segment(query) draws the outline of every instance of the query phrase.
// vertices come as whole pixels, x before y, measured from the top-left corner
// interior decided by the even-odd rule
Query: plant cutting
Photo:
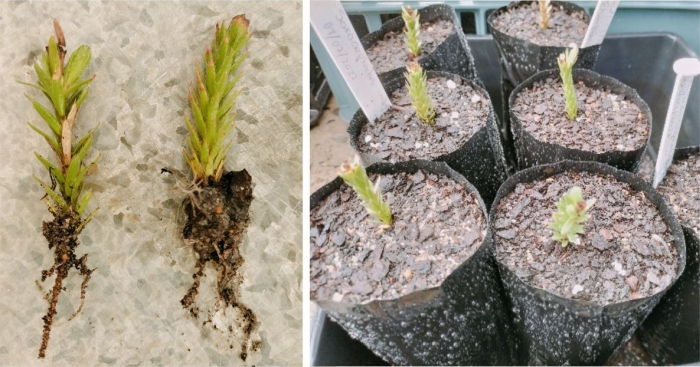
[[[406,67],[411,62],[419,62],[424,69],[449,72],[477,82],[481,85],[466,38],[460,28],[460,23],[456,13],[452,7],[444,4],[434,4],[418,10],[414,10],[409,7],[403,8],[402,16],[390,20],[383,24],[379,30],[362,37],[362,45],[381,81],[387,81],[402,77]]]
[[[651,134],[651,111],[636,91],[613,78],[583,69],[570,69],[576,59],[577,51],[575,47],[559,56],[563,67],[559,70],[546,70],[536,74],[515,88],[509,99],[510,125],[514,139],[519,169],[565,160],[597,161],[625,170],[636,172],[641,161]]]
[[[545,29],[549,27],[549,23],[551,15],[552,9],[550,0],[538,0],[538,5],[540,13],[540,20],[539,25],[541,29]]]
[[[664,294],[683,272],[686,264],[685,243],[680,225],[660,195],[647,182],[635,175],[597,162],[562,161],[554,164],[538,166],[521,171],[512,176],[501,186],[490,214],[496,257],[506,293],[512,305],[517,329],[528,355],[520,364],[602,365],[622,343],[628,340]],[[557,208],[568,214],[553,218],[568,217],[571,229],[562,231],[577,236],[575,245],[563,247],[549,217],[558,201]]]
[[[475,83],[453,74],[430,71],[426,72],[415,62],[408,69],[404,78],[383,83],[393,107],[373,121],[369,121],[361,110],[356,113],[349,125],[350,142],[365,164],[372,164],[378,162],[398,162],[416,159],[443,161],[447,163],[476,186],[488,207],[498,187],[505,178],[504,162],[497,131],[494,111],[487,92]]]
[[[561,197],[555,206],[557,210],[552,213],[552,222],[550,226],[553,231],[552,239],[559,242],[562,247],[567,247],[568,243],[580,244],[580,240],[579,235],[584,233],[582,224],[591,217],[588,212],[597,199],[584,200],[581,187],[575,186]]]
[[[239,68],[247,55],[246,46],[250,36],[248,30],[249,22],[244,15],[236,15],[227,26],[225,22],[216,26],[215,37],[210,48],[206,49],[203,68],[196,68],[196,82],[189,94],[192,116],[184,118],[189,133],[183,154],[192,172],[192,183],[183,189],[188,195],[184,202],[186,221],[182,235],[197,255],[193,284],[181,301],[182,305],[194,318],[198,318],[200,310],[209,308],[197,303],[197,296],[206,265],[211,264],[217,272],[217,294],[224,307],[215,306],[215,312],[210,312],[206,323],[212,321],[212,315],[229,307],[238,310],[240,326],[244,339],[241,343],[240,358],[245,361],[250,350],[257,350],[261,345],[260,341],[250,341],[251,335],[259,325],[255,313],[241,302],[239,288],[244,278],[239,269],[245,260],[238,250],[250,220],[249,210],[253,197],[253,180],[246,170],[225,172],[226,151],[232,146],[229,136],[234,127],[235,100],[240,91],[235,88],[241,75]]]
[[[94,168],[98,157],[88,163],[86,157],[91,147],[96,126],[81,138],[74,142],[73,135],[79,111],[89,92],[88,86],[95,76],[83,79],[82,75],[89,64],[91,57],[90,47],[84,45],[77,48],[71,55],[66,64],[65,59],[67,55],[65,38],[58,21],[54,20],[55,37],[51,37],[40,61],[36,61],[34,66],[38,79],[37,84],[23,83],[41,91],[47,98],[50,104],[48,108],[31,97],[27,97],[46,125],[43,129],[29,122],[29,126],[46,140],[55,156],[55,160],[35,153],[37,158],[48,172],[50,183],[43,179],[34,177],[46,192],[43,199],[54,217],[53,221],[42,223],[42,232],[49,244],[49,249],[54,249],[54,264],[47,270],[42,271],[42,282],[55,274],[54,288],[46,295],[49,305],[47,313],[43,318],[44,325],[39,357],[44,359],[56,311],[57,302],[70,269],[75,268],[83,278],[81,289],[80,305],[70,317],[69,321],[77,316],[83,308],[88,283],[94,270],[89,268],[87,264],[88,254],[78,257],[76,251],[79,244],[78,236],[95,215],[96,210],[87,214],[86,210],[92,194],[84,191],[84,179],[90,170]]]
[[[310,297],[352,336],[388,362],[398,364],[442,365],[511,364],[515,361],[515,346],[508,312],[491,252],[485,205],[474,187],[444,163],[417,160],[395,164],[375,164],[365,171],[356,160],[341,167],[341,176],[314,193],[311,198],[310,231],[311,252]],[[391,225],[382,225],[379,220],[390,209],[392,217]],[[476,345],[489,345],[489,350],[479,349]],[[387,207],[378,203],[383,196]]]
[[[658,191],[665,199],[669,207],[678,218],[683,227],[687,250],[687,262],[685,271],[674,285],[662,299],[651,314],[640,327],[637,334],[652,359],[661,364],[672,364],[677,365],[694,363],[700,360],[700,303],[698,299],[700,292],[700,201],[700,147],[688,147],[676,149],[674,156],[674,163],[670,166],[664,179],[658,187]]]

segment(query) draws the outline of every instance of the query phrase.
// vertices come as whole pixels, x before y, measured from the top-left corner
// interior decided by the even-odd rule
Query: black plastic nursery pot
[[[313,300],[355,339],[359,340],[374,353],[390,363],[402,365],[507,365],[515,362],[514,351],[516,345],[511,322],[495,262],[492,255],[492,237],[490,229],[486,229],[486,234],[475,253],[447,276],[440,286],[426,289],[418,289],[399,298],[388,300],[377,300],[362,304],[338,302],[327,299]],[[394,164],[380,163],[367,168],[368,174],[375,173],[383,174],[414,173],[419,170],[449,178],[461,185],[478,200],[484,219],[488,218],[486,208],[475,187],[444,163],[418,160]],[[311,195],[311,208],[312,212],[327,197],[345,184],[338,178]],[[369,363],[378,363],[376,359],[369,359]]]
[[[495,112],[489,98],[489,112],[486,118],[486,124],[467,140],[456,150],[437,157],[416,157],[416,159],[428,159],[445,162],[452,168],[464,176],[472,184],[476,187],[487,206],[489,208],[499,186],[506,179],[505,160],[499,138]],[[366,166],[386,160],[374,154],[362,151],[358,143],[363,127],[370,122],[360,108],[355,114],[349,124],[348,131],[351,144]],[[401,77],[383,83],[383,87],[389,96],[405,84],[405,78]],[[456,75],[442,72],[428,71],[426,74],[428,79],[442,77],[455,79]],[[472,81],[462,78],[462,81],[467,83],[488,99],[488,93],[481,87]],[[401,149],[399,146],[394,149]]]
[[[454,27],[450,35],[431,53],[418,59],[418,62],[424,70],[430,70],[448,72],[476,82],[483,88],[483,84],[479,78],[474,63],[474,59],[465,36],[460,27],[460,21],[455,11],[451,6],[443,4],[434,4],[418,10],[421,23],[432,22],[439,19],[451,21]],[[402,34],[404,27],[404,20],[400,17],[396,17],[383,24],[380,29],[365,36],[361,41],[365,50],[367,50],[384,38],[387,33],[391,32]],[[377,73],[382,82],[404,77],[405,65],[386,72]]]
[[[640,327],[637,333],[643,345],[652,359],[661,364],[682,364],[697,363],[700,359],[700,243],[699,234],[687,226],[683,226],[687,251],[687,261],[685,271],[673,286],[661,300],[658,305]],[[700,147],[677,148],[674,154],[674,160],[682,160],[694,155],[700,154]]]
[[[539,165],[553,163],[564,160],[583,161],[597,161],[627,171],[636,172],[641,161],[652,133],[652,116],[651,111],[646,103],[635,90],[615,79],[586,69],[574,69],[572,74],[575,85],[580,81],[590,88],[599,89],[605,88],[613,93],[623,96],[639,108],[642,114],[646,116],[648,129],[646,139],[636,149],[627,151],[611,150],[601,153],[570,148],[557,144],[540,141],[527,131],[516,114],[510,111],[511,127],[514,140],[518,166],[520,170]],[[517,86],[510,96],[508,104],[510,110],[521,91],[531,87],[536,83],[542,82],[549,78],[560,80],[558,68],[539,72]],[[583,140],[588,137],[579,137]]]
[[[500,188],[490,214],[492,224],[498,213],[501,200],[514,191],[518,184],[541,181],[563,172],[586,172],[613,176],[617,181],[629,184],[632,190],[643,193],[658,210],[673,238],[673,245],[678,253],[676,275],[670,284],[661,291],[649,296],[605,305],[562,297],[527,283],[505,264],[496,259],[507,296],[512,307],[515,326],[527,357],[520,363],[532,365],[603,365],[619,346],[628,340],[683,271],[686,263],[686,249],[682,228],[660,194],[646,181],[634,174],[596,162],[563,161],[554,164],[537,166],[519,172],[509,178]]]

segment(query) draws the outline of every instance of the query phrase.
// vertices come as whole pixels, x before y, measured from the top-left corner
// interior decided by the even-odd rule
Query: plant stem
[[[578,104],[576,92],[574,86],[572,74],[573,68],[577,60],[578,48],[575,44],[571,44],[569,49],[562,53],[557,60],[560,70],[560,74],[564,91],[564,95],[566,104],[566,115],[571,120],[575,120],[578,112]]]
[[[402,8],[402,15],[405,25],[405,41],[408,48],[414,58],[418,57],[421,52],[421,41],[419,40],[420,28],[419,13],[408,6]]]
[[[428,92],[427,78],[423,70],[418,63],[412,62],[409,66],[405,74],[406,86],[408,90],[408,94],[419,118],[423,122],[430,125],[434,125],[435,121],[435,112],[433,107],[431,98]]]

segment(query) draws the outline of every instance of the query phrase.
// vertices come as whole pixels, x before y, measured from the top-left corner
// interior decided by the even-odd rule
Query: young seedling
[[[235,99],[240,93],[236,85],[241,76],[239,68],[247,55],[246,47],[250,37],[248,30],[249,22],[244,15],[236,15],[229,24],[217,24],[213,44],[205,51],[204,67],[195,71],[196,83],[189,95],[193,118],[184,117],[188,129],[187,146],[183,153],[192,171],[193,183],[183,190],[188,194],[185,207],[188,217],[183,230],[183,237],[197,254],[193,284],[181,301],[182,306],[195,318],[199,318],[199,311],[209,312],[208,321],[222,309],[225,316],[227,307],[237,309],[241,318],[237,321],[244,339],[240,343],[240,358],[245,362],[250,349],[259,350],[261,341],[251,341],[251,336],[258,326],[257,315],[240,300],[240,286],[244,278],[239,268],[245,263],[239,249],[250,220],[249,210],[253,199],[253,180],[246,170],[225,172],[224,167],[227,152],[233,143],[227,139],[234,128]],[[201,279],[207,264],[211,264],[217,271],[217,284],[218,300],[213,305],[195,304]],[[231,327],[229,337],[236,337]]]
[[[411,102],[416,111],[416,113],[421,121],[427,124],[433,125],[435,122],[435,113],[430,96],[428,93],[427,79],[423,70],[419,64],[413,61],[407,68],[407,72],[404,74],[406,79],[406,85]]]
[[[392,224],[392,214],[388,205],[383,201],[379,187],[380,180],[378,179],[374,185],[371,182],[366,173],[365,169],[360,163],[359,159],[356,155],[354,159],[341,165],[339,175],[343,179],[345,183],[352,187],[362,201],[364,206],[368,213],[377,219],[381,223],[380,228],[389,228]]]
[[[590,218],[588,211],[595,203],[597,199],[591,199],[584,201],[581,188],[577,187],[573,187],[559,199],[556,205],[557,210],[553,214],[553,220],[550,226],[553,230],[553,234],[552,239],[561,243],[562,247],[566,247],[569,242],[579,244],[580,240],[577,234],[583,234],[584,230],[581,224]]]
[[[73,140],[73,131],[79,111],[89,91],[88,85],[95,77],[81,78],[91,59],[91,52],[88,46],[83,45],[72,53],[66,65],[66,44],[62,30],[58,22],[54,20],[55,37],[51,37],[40,61],[35,62],[34,68],[38,77],[38,84],[22,83],[40,90],[49,99],[50,107],[46,107],[32,98],[27,96],[38,113],[47,125],[48,131],[29,123],[30,127],[44,138],[54,153],[56,163],[35,152],[37,158],[48,172],[51,185],[35,176],[35,178],[46,192],[45,201],[54,218],[51,222],[42,222],[43,235],[49,243],[49,248],[54,250],[54,264],[50,269],[42,271],[42,281],[56,273],[54,286],[48,297],[49,307],[47,314],[43,317],[44,325],[39,357],[44,359],[60,292],[63,288],[62,284],[71,268],[77,269],[84,278],[82,283],[80,305],[68,320],[76,317],[83,307],[87,285],[94,270],[87,267],[87,255],[77,258],[75,250],[79,243],[77,237],[96,212],[83,216],[91,197],[91,192],[84,193],[84,179],[89,170],[94,167],[99,155],[92,163],[86,164],[84,160],[93,142],[93,136],[96,126],[74,144]]]
[[[421,51],[421,42],[419,38],[420,30],[420,17],[418,12],[409,6],[402,7],[402,15],[405,25],[405,30],[404,32],[406,45],[413,56],[415,58],[419,56]]]
[[[545,29],[549,27],[548,26],[550,18],[552,8],[551,7],[550,0],[538,0],[538,4],[540,13],[540,21],[539,25],[541,29]]]
[[[573,82],[572,71],[577,59],[578,51],[578,47],[573,43],[569,45],[570,49],[561,54],[557,60],[558,62],[563,87],[566,106],[566,111],[567,117],[571,120],[575,120],[578,110],[577,97]]]

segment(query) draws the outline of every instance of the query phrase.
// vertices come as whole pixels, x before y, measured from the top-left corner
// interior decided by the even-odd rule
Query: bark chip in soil
[[[403,32],[397,32],[389,31],[382,39],[366,50],[366,52],[377,74],[381,74],[399,68],[404,68],[409,62],[415,59],[408,49],[405,43],[405,37]],[[453,22],[446,20],[438,20],[434,22],[422,22],[419,34],[419,39],[421,42],[421,53],[415,61],[431,53],[443,42],[449,37],[454,28]]]
[[[573,122],[566,117],[565,100],[561,83],[561,78],[548,78],[542,82],[537,82],[530,88],[523,89],[516,98],[510,111],[521,121],[524,129],[539,141],[600,154],[613,151],[633,151],[645,144],[649,132],[647,118],[635,104],[624,96],[587,86],[581,80],[575,83],[579,109],[577,117]]]
[[[679,254],[673,244],[673,237],[657,208],[650,202],[642,192],[636,192],[628,185],[608,175],[583,172],[565,172],[540,181],[519,185],[500,202],[493,224],[497,258],[519,277],[532,285],[565,298],[587,301],[603,305],[650,296],[666,288],[675,278]],[[590,210],[591,218],[583,224],[585,233],[579,237],[582,242],[578,245],[571,243],[565,248],[551,239],[552,231],[549,226],[555,205],[560,196],[574,186],[582,187],[585,199],[596,198],[596,203]]]
[[[384,197],[391,207],[394,220],[392,227],[379,232],[376,220],[368,215],[360,200],[350,187],[343,185],[322,201],[311,213],[310,241],[312,248],[310,287],[312,299],[341,301],[359,304],[375,300],[394,299],[415,291],[439,286],[446,277],[476,251],[486,235],[487,225],[478,201],[465,187],[448,178],[419,170],[412,174],[404,173],[381,175],[380,186]],[[370,176],[374,183],[379,176],[375,174]]]
[[[666,202],[676,215],[682,224],[694,230],[697,235],[700,236],[700,154],[696,154],[686,159],[675,162],[670,166],[664,179],[659,186],[658,190],[663,196]]]
[[[428,92],[431,97],[436,114],[435,125],[428,125],[419,119],[413,107],[405,84],[390,96],[393,107],[388,110],[376,120],[364,125],[356,143],[360,151],[373,154],[382,159],[392,162],[420,159],[431,160],[459,149],[477,132],[486,125],[490,102],[489,98],[471,86],[469,81],[458,76],[453,78],[437,77],[428,79]]]
[[[229,306],[240,311],[238,321],[244,336],[239,357],[245,362],[249,350],[260,349],[261,341],[250,341],[251,335],[258,325],[257,315],[239,300],[240,287],[244,277],[239,270],[244,261],[239,250],[245,232],[250,222],[249,208],[253,199],[253,182],[246,170],[225,173],[219,182],[196,189],[186,201],[185,209],[187,218],[183,231],[183,236],[193,247],[197,255],[197,261],[195,266],[194,283],[181,301],[182,306],[196,319],[199,315],[200,310],[209,308],[196,302],[199,286],[207,263],[211,264],[217,272],[217,289],[219,301],[223,302],[225,308]],[[208,320],[203,323],[211,322],[217,328],[210,315]],[[231,326],[228,331],[234,331]]]
[[[532,2],[522,2],[500,13],[494,20],[494,25],[500,31],[512,37],[528,41],[534,44],[542,46],[566,47],[571,43],[580,44],[586,33],[588,25],[585,13],[581,11],[567,12],[559,6],[552,4],[552,8],[548,28],[540,29],[540,13],[537,0]]]

